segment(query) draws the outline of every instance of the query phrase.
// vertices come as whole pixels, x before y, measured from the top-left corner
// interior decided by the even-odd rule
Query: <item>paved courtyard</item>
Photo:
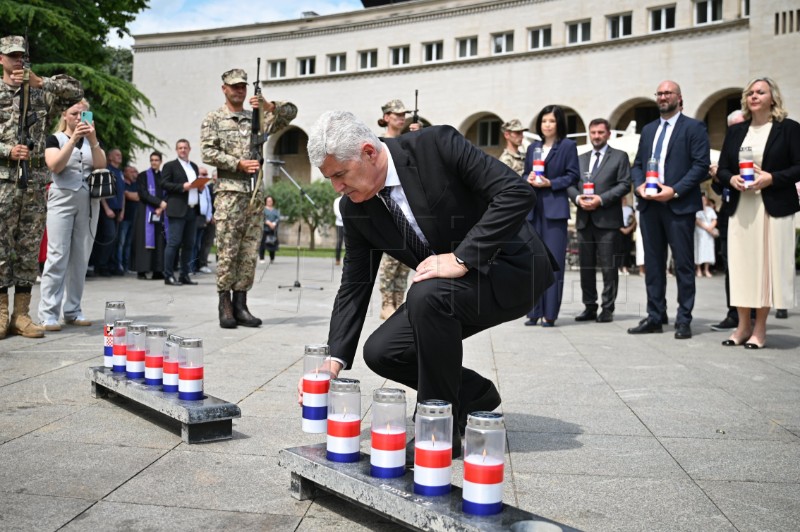
[[[397,530],[398,526],[327,494],[302,503],[289,496],[289,473],[277,465],[278,449],[325,441],[321,436],[302,433],[295,393],[305,343],[324,342],[340,271],[330,259],[303,259],[300,273],[301,291],[278,288],[296,280],[295,260],[281,256],[273,266],[259,265],[256,286],[250,296],[250,310],[265,321],[260,329],[219,329],[213,275],[198,275],[199,286],[169,287],[158,281],[139,281],[133,277],[88,279],[83,310],[96,324],[89,328],[66,327],[39,340],[9,337],[0,344],[0,530],[265,530],[276,531]],[[470,338],[465,345],[465,364],[494,379],[502,395],[509,438],[504,502],[586,531],[733,531],[796,530],[800,521],[800,312],[790,308],[788,321],[771,318],[767,349],[755,351],[720,346],[727,335],[708,328],[724,316],[723,278],[699,279],[692,340],[673,340],[671,325],[663,334],[631,336],[624,332],[642,317],[645,301],[643,278],[623,277],[613,324],[576,324],[572,318],[582,309],[577,272],[568,272],[562,314],[555,328],[525,327],[520,319]],[[178,428],[122,400],[92,399],[86,368],[102,364],[102,320],[105,300],[125,299],[129,318],[205,339],[205,392],[240,405],[242,418],[234,421],[234,440],[197,446],[182,443]],[[366,428],[372,389],[393,384],[377,377],[357,358],[354,369],[343,375],[361,379]],[[379,326],[376,290],[365,334]],[[675,316],[675,282],[669,281],[670,322]]]

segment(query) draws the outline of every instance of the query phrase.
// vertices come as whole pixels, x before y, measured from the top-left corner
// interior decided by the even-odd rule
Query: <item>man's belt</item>
[[[29,168],[36,169],[40,169],[46,166],[44,157],[35,157],[28,160]],[[0,158],[0,166],[4,166],[10,168],[16,168],[20,161],[6,158]]]

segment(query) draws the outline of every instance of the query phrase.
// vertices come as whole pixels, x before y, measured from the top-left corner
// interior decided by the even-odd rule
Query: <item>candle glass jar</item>
[[[328,395],[331,376],[329,371],[323,369],[325,362],[329,360],[329,347],[324,344],[310,344],[305,346],[305,350],[303,362],[302,397],[302,430],[307,433],[323,433],[327,432]]]
[[[476,515],[493,515],[502,511],[502,500],[504,476],[504,461],[506,434],[503,415],[499,413],[478,411],[468,415],[465,436],[464,480],[462,494],[463,499],[462,508],[465,513]]]
[[[360,383],[357,379],[337,378],[330,381],[329,402],[327,420],[327,456],[328,460],[347,463],[360,461],[360,438],[361,406]]]
[[[163,381],[162,391],[169,393],[177,393],[179,384],[178,379],[179,366],[183,352],[180,348],[180,344],[184,337],[174,334],[168,334],[164,344]]]
[[[127,319],[119,319],[114,322],[113,333],[113,340],[112,371],[115,373],[126,373],[127,333],[128,328],[134,321]]]
[[[405,460],[406,430],[405,426],[406,412],[406,398],[404,389],[380,388],[373,391],[371,437],[370,468],[371,476],[379,478],[394,478],[403,476],[405,472]]]
[[[199,400],[203,399],[203,380],[204,376],[203,359],[203,341],[199,338],[183,338],[180,343],[181,359],[178,366],[178,398],[184,400]]]
[[[163,383],[163,368],[164,346],[167,336],[167,329],[160,327],[148,327],[146,333],[145,362],[145,384],[155,386],[161,386]]]
[[[414,492],[423,495],[443,495],[449,493],[451,489],[453,419],[452,414],[452,405],[448,402],[440,400],[428,400],[417,404],[415,430]]]
[[[128,326],[126,348],[126,376],[130,379],[143,379],[145,370],[146,337],[147,325],[139,323],[134,323]]]
[[[125,319],[126,315],[126,310],[124,301],[107,301],[105,306],[104,327],[104,367],[109,368],[113,368],[113,333],[115,320]]]

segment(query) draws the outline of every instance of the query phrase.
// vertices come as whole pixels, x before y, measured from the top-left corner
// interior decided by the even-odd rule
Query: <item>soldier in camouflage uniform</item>
[[[528,130],[528,128],[524,128],[519,119],[513,119],[501,125],[501,131],[503,132],[507,145],[500,157],[499,160],[508,166],[521,176],[524,169],[524,152],[519,151],[523,138],[523,132]]]
[[[62,112],[82,99],[83,91],[78,81],[65,75],[58,75],[51,78],[41,77],[29,71],[29,116],[34,116],[37,121],[28,128],[34,149],[18,143],[17,136],[22,102],[23,58],[25,51],[25,39],[19,36],[8,36],[0,39],[0,62],[3,68],[3,82],[0,86],[0,338],[4,338],[8,332],[31,338],[44,337],[44,328],[33,323],[29,315],[31,289],[38,273],[38,254],[46,220],[46,184],[48,175],[44,159],[45,138],[51,129],[52,121],[58,119]],[[17,189],[20,160],[29,160],[28,189]],[[8,289],[14,285],[14,309],[9,323],[9,300]]]
[[[219,295],[219,325],[224,328],[235,328],[238,324],[251,327],[258,327],[263,322],[249,313],[246,302],[246,295],[253,285],[258,255],[258,248],[262,232],[262,211],[265,199],[262,190],[257,190],[255,201],[251,202],[255,179],[260,167],[260,162],[249,158],[252,121],[252,112],[242,109],[247,91],[247,73],[241,69],[232,69],[222,75],[222,88],[226,101],[223,106],[207,115],[201,126],[201,148],[203,163],[216,167],[218,174],[214,207],[215,211],[217,252],[217,288]],[[298,109],[292,103],[262,101],[266,111],[265,130],[271,134],[285,128],[296,115]],[[250,100],[251,107],[257,108],[260,102],[254,95]]]

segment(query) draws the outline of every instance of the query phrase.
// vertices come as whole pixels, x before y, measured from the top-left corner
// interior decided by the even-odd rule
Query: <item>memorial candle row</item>
[[[303,379],[303,415],[302,428],[307,433],[327,433],[326,456],[328,460],[341,463],[358,462],[360,458],[361,400],[359,380],[330,377],[327,345],[306,346]],[[466,429],[462,509],[466,513],[477,515],[492,515],[501,512],[504,475],[505,432],[503,415],[490,412],[473,412],[468,417]],[[428,400],[417,404],[415,424],[414,493],[426,496],[444,495],[451,492],[453,435],[452,405],[446,401]],[[382,388],[373,392],[370,456],[370,473],[373,477],[387,479],[405,476],[406,404],[405,391],[398,389]]]
[[[204,398],[203,389],[204,368],[203,363],[203,344],[201,338],[186,338],[173,334],[169,334],[165,328],[136,323],[125,317],[126,311],[124,301],[111,301],[106,303],[104,335],[104,366],[114,373],[132,380],[140,380],[146,385],[155,387],[166,393],[177,393],[180,400],[200,400]]]

